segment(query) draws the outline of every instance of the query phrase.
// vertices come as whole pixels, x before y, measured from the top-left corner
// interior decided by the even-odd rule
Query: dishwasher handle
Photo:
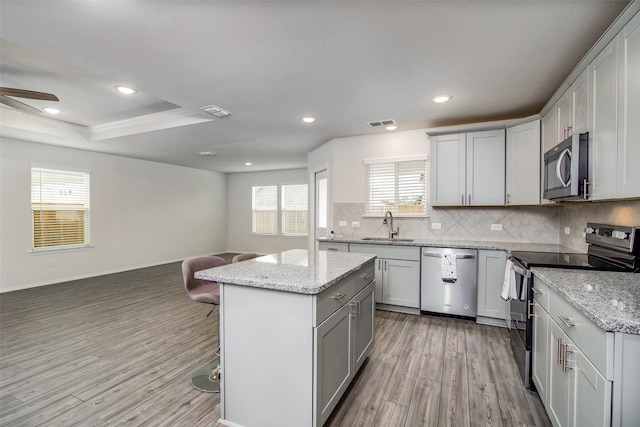
[[[428,257],[442,258],[443,253],[429,252],[423,252],[423,256]],[[475,259],[476,257],[475,255],[471,254],[454,254],[456,255],[456,259]]]

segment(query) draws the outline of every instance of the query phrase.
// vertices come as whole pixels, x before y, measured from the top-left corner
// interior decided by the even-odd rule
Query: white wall
[[[308,183],[309,177],[306,169],[287,170],[263,172],[228,174],[228,183],[227,213],[228,221],[228,251],[233,252],[254,252],[262,254],[267,254],[292,249],[307,249],[307,237],[273,236],[261,236],[252,234],[252,186]]]
[[[225,252],[227,243],[226,174],[217,173],[85,151],[9,139],[0,139],[0,205],[0,291],[5,291],[53,283],[180,260],[190,256]],[[42,254],[31,254],[30,163],[91,170],[91,240],[94,247],[88,250]],[[54,266],[46,267],[49,259]]]

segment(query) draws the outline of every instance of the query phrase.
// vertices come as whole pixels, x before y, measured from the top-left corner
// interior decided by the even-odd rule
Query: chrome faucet
[[[383,223],[384,224],[388,225],[389,231],[389,237],[391,240],[394,236],[399,234],[399,226],[395,231],[393,228],[393,217],[391,211],[387,211],[384,218]]]

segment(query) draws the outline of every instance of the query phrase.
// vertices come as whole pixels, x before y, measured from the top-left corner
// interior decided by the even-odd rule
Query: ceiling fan
[[[52,94],[34,91],[19,89],[0,87],[0,103],[4,104],[16,109],[32,114],[41,114],[42,112],[38,109],[22,102],[14,99],[14,97],[49,101],[59,101],[58,97]]]

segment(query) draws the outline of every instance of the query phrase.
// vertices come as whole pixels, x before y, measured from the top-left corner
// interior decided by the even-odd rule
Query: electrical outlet
[[[46,262],[46,266],[49,267],[53,267],[54,265],[54,263],[52,259],[47,259]]]
[[[491,224],[491,230],[494,231],[502,231],[503,227],[502,224]]]
[[[434,230],[438,230],[442,228],[442,227],[441,223],[431,223],[431,228]]]
[[[344,227],[348,226],[347,225],[347,221],[343,220],[339,221],[339,226]]]
[[[351,225],[353,228],[357,228],[360,227],[360,222],[358,221],[352,221]]]
[[[570,227],[564,227],[564,234],[566,235],[570,235]]]

